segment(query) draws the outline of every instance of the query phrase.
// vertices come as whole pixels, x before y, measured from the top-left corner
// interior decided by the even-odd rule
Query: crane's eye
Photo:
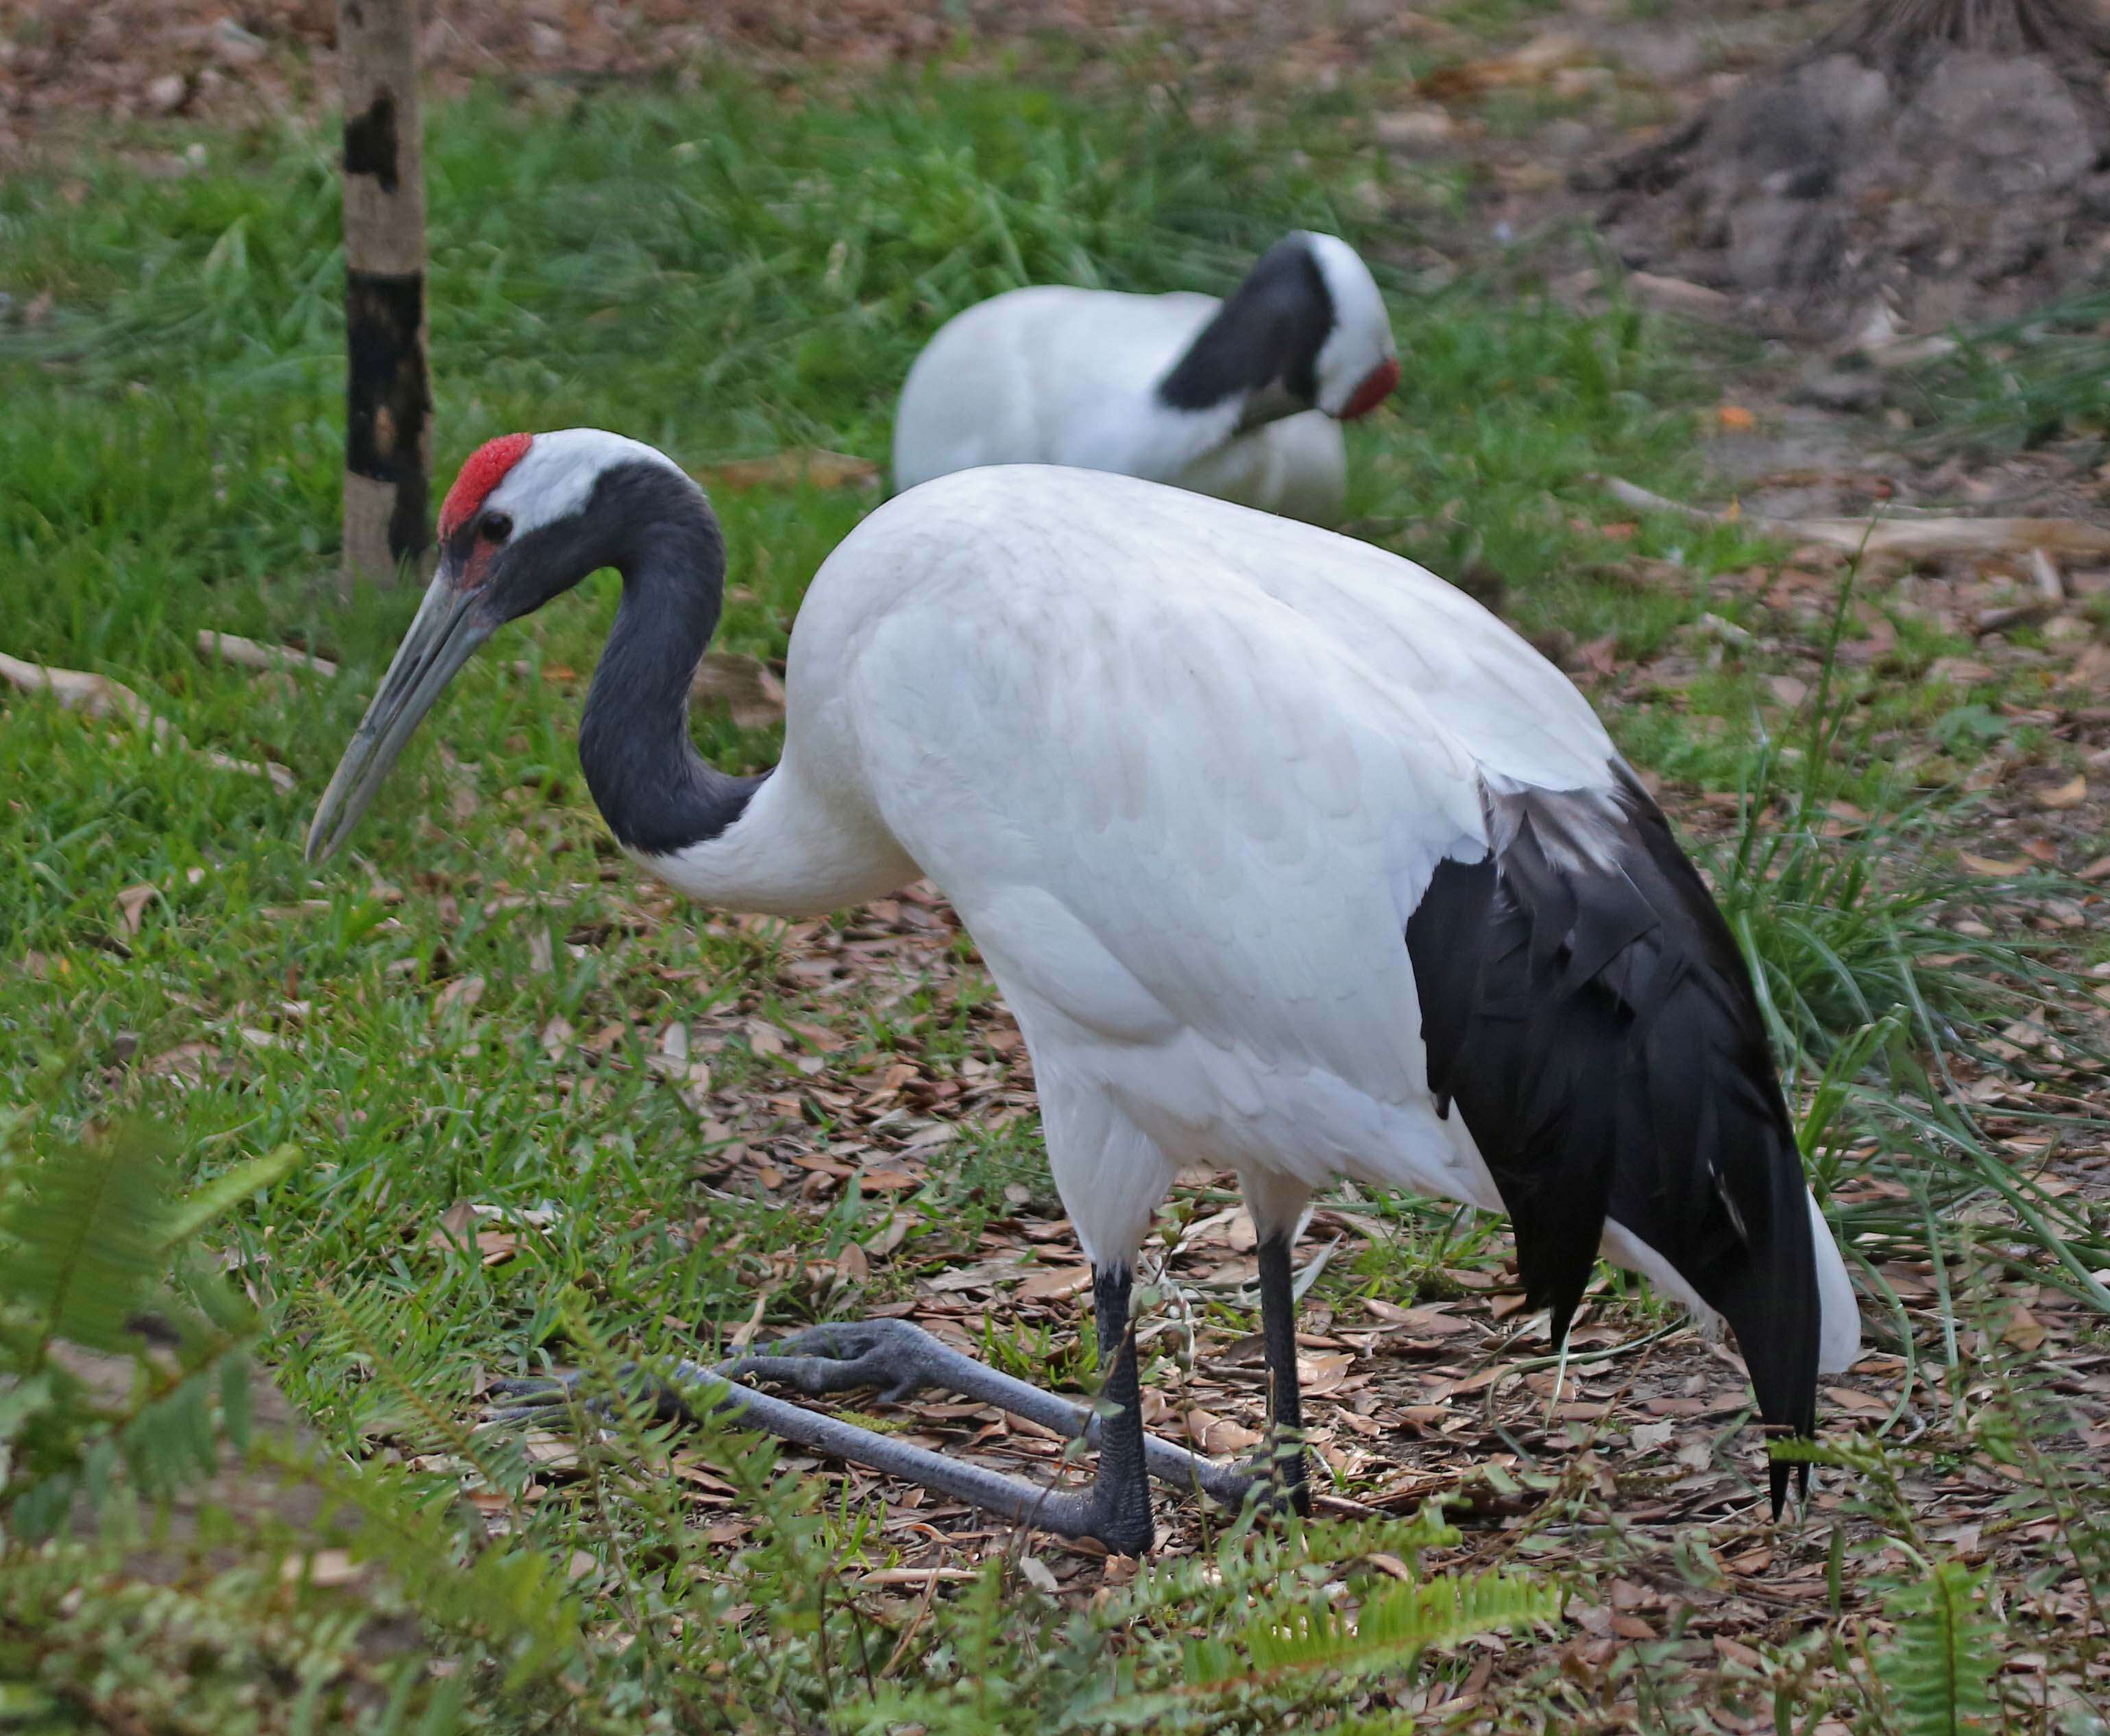
[[[514,528],[512,518],[503,513],[491,512],[484,514],[479,524],[479,534],[483,540],[494,544],[504,542],[510,535]]]

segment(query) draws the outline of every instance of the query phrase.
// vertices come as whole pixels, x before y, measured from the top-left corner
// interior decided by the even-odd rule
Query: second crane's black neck
[[[693,483],[672,469],[641,464],[611,469],[600,480],[581,519],[602,528],[608,538],[603,562],[621,572],[624,591],[614,628],[592,680],[580,728],[580,761],[595,801],[618,842],[636,853],[664,856],[718,837],[736,823],[767,774],[739,777],[719,772],[697,754],[688,732],[688,700],[693,678],[722,612],[726,560],[723,538],[709,505]]]
[[[1196,412],[1276,386],[1298,404],[1310,406],[1317,401],[1316,360],[1335,324],[1333,301],[1317,261],[1303,240],[1291,237],[1270,247],[1158,385],[1157,396],[1171,408]]]

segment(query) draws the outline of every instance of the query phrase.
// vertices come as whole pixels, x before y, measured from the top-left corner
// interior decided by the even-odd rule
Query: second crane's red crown
[[[514,433],[492,439],[477,449],[466,460],[441,504],[437,526],[438,537],[444,542],[478,511],[487,496],[528,451],[535,437],[529,433]]]

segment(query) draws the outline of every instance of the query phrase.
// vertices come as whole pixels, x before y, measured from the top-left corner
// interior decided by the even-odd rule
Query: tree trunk
[[[1940,45],[2001,55],[2040,53],[2050,57],[2064,70],[2081,75],[2084,62],[2110,52],[2110,30],[2089,0],[1869,0],[1819,45],[1819,52],[1852,52],[1873,66],[1907,67],[1930,46]]]
[[[343,579],[347,596],[355,579],[389,584],[428,547],[431,394],[428,360],[422,127],[418,86],[416,0],[340,0],[338,43],[344,113],[343,217],[346,262],[347,400]]]

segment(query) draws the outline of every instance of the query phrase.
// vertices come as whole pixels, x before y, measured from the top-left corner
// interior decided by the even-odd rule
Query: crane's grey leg
[[[1092,1409],[989,1368],[905,1320],[828,1323],[808,1329],[722,1366],[732,1376],[790,1386],[813,1398],[863,1388],[877,1389],[889,1402],[903,1403],[931,1387],[989,1404],[1062,1435],[1102,1445],[1103,1418]],[[1213,1462],[1172,1442],[1146,1433],[1143,1450],[1149,1474],[1168,1485],[1202,1494],[1226,1506],[1238,1507],[1256,1480],[1250,1470]]]
[[[1103,1419],[1093,1409],[988,1367],[909,1321],[885,1320],[825,1323],[799,1332],[765,1348],[709,1367],[686,1360],[670,1365],[666,1380],[630,1364],[619,1375],[659,1421],[695,1422],[697,1416],[682,1392],[731,1380],[754,1380],[790,1386],[809,1398],[863,1389],[876,1389],[890,1403],[906,1403],[926,1388],[947,1391],[995,1407],[1071,1439],[1102,1445]],[[1261,1479],[1250,1466],[1220,1463],[1156,1435],[1144,1435],[1144,1454],[1148,1473],[1160,1481],[1236,1508]],[[534,1421],[566,1403],[581,1380],[577,1373],[556,1379],[498,1382],[493,1392],[517,1402],[494,1416],[501,1423]]]
[[[693,1419],[700,1412],[726,1413],[741,1424],[911,1481],[994,1512],[1071,1537],[1093,1537],[1118,1553],[1141,1553],[1154,1539],[1148,1480],[1152,1469],[1179,1471],[1174,1480],[1225,1498],[1241,1498],[1253,1479],[1195,1457],[1166,1442],[1148,1442],[1142,1426],[1136,1346],[1128,1322],[1132,1278],[1125,1267],[1095,1268],[1093,1280],[1100,1344],[1112,1348],[1098,1415],[1056,1399],[1071,1424],[1064,1432],[1091,1436],[1100,1448],[1093,1484],[1085,1491],[1054,1491],[862,1428],[731,1383],[732,1363],[711,1368],[682,1361],[667,1371],[672,1381],[645,1374],[639,1395],[667,1420]],[[569,1381],[503,1382],[494,1390],[521,1401],[498,1415],[500,1421],[520,1421],[549,1417],[573,1398],[577,1376]],[[1045,1395],[1027,1386],[1041,1415],[1052,1416]],[[961,1361],[984,1376],[991,1373],[963,1357]]]
[[[1102,1426],[1094,1483],[1084,1501],[1094,1521],[1092,1532],[1118,1552],[1139,1556],[1151,1548],[1154,1534],[1140,1403],[1138,1348],[1130,1316],[1133,1274],[1125,1265],[1093,1268],[1097,1335],[1105,1377],[1102,1390]]]
[[[1256,1249],[1265,1356],[1269,1385],[1269,1456],[1279,1488],[1297,1514],[1308,1514],[1310,1508],[1306,1456],[1302,1435],[1301,1394],[1297,1363],[1296,1321],[1289,1234],[1286,1231],[1261,1241]]]

